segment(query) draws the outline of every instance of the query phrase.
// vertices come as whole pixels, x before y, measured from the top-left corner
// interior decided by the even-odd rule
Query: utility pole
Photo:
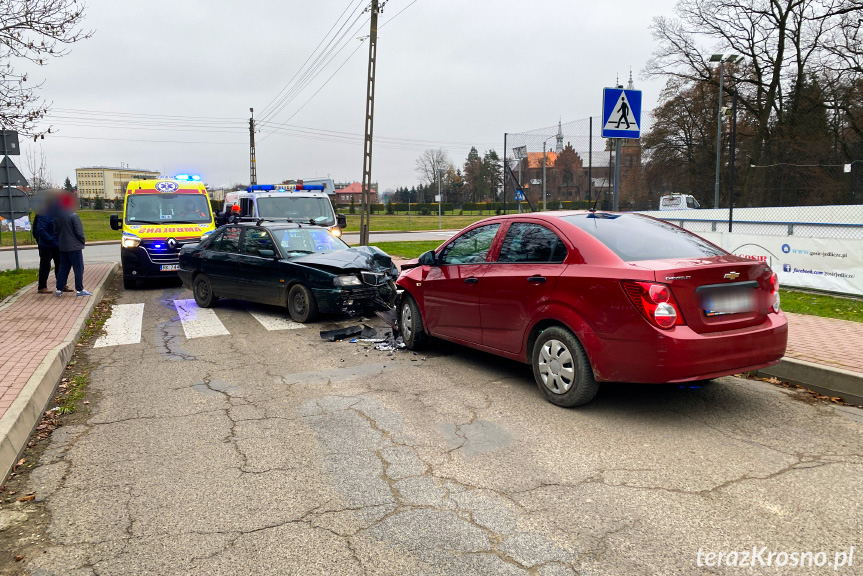
[[[379,5],[379,0],[371,0],[371,11],[369,45],[369,55],[367,93],[365,120],[364,156],[361,220],[360,231],[360,245],[369,245],[370,217],[370,198],[373,138],[374,100],[376,64],[376,52]]]
[[[730,145],[731,149],[730,166],[730,183],[729,206],[729,211],[728,232],[732,233],[733,221],[734,191],[735,173],[736,143],[736,131],[737,102],[738,96],[736,87],[733,93],[732,116],[731,139]]]
[[[442,229],[442,219],[441,215],[442,201],[442,180],[443,170],[439,169],[438,172],[438,196],[439,218],[439,230]]]
[[[613,202],[612,211],[616,212],[619,211],[619,190],[621,151],[622,138],[615,138],[615,157],[614,170],[613,193]]]
[[[717,125],[716,160],[714,199],[714,208],[719,208],[720,174],[721,144],[721,133],[723,112],[722,109],[723,85],[724,67],[724,61],[720,60],[719,73],[719,89],[718,102]]]
[[[542,172],[542,184],[543,206],[543,211],[547,210],[546,196],[547,196],[546,189],[547,191],[546,182],[546,148],[547,140],[543,140],[543,149]]]
[[[592,131],[593,127],[593,121],[592,116],[589,119],[589,155],[588,178],[588,183],[587,196],[588,206],[592,207],[591,203],[592,175],[592,141],[593,135]]]
[[[255,138],[255,122],[253,112],[253,108],[250,108],[251,117],[249,122],[250,128],[250,185],[257,185],[256,161]]]

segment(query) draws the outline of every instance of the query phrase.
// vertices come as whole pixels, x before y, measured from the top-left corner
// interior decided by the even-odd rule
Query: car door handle
[[[530,283],[544,283],[546,282],[546,278],[541,276],[531,276],[533,277],[528,277],[527,280]]]
[[[478,278],[472,277],[471,278],[467,278],[463,281],[468,284],[473,284],[478,283]]]

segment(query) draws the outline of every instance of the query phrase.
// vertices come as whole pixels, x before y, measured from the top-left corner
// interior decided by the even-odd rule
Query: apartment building
[[[130,181],[137,180],[158,178],[161,173],[150,170],[134,169],[127,167],[117,167],[95,166],[76,169],[76,180],[79,199],[92,199],[101,198],[105,200],[112,200],[123,197],[127,186]]]

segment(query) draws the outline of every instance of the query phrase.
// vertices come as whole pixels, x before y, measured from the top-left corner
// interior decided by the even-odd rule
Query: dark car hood
[[[311,254],[292,259],[291,262],[321,269],[328,269],[340,271],[353,270],[363,271],[390,272],[393,266],[391,257],[379,249],[374,247],[364,246],[331,252]]]

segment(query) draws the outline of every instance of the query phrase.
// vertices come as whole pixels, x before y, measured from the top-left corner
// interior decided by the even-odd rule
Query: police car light
[[[191,178],[191,180],[195,181],[199,181],[201,180],[201,176],[199,175],[192,175]]]
[[[186,174],[179,174],[174,177],[175,180],[186,181],[190,180],[190,176]]]

